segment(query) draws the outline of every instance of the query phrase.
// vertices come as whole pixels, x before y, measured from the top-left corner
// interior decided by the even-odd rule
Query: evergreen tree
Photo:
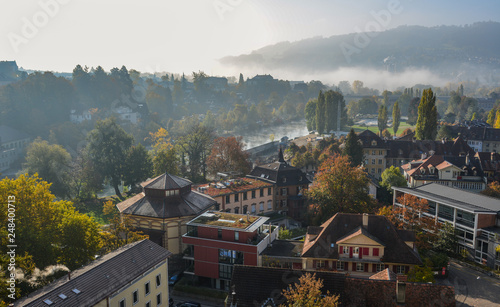
[[[393,120],[393,129],[394,135],[397,135],[397,133],[400,123],[401,114],[398,101],[394,105],[392,114]]]
[[[435,140],[437,133],[437,109],[435,103],[436,97],[430,88],[423,91],[423,93],[420,104],[418,108],[418,116],[415,135],[418,140]]]
[[[420,98],[418,97],[413,97],[409,102],[407,116],[408,114],[408,118],[407,123],[411,125],[413,125],[416,123],[418,116],[418,109],[420,102]]]
[[[325,97],[322,91],[321,90],[318,96],[316,112],[316,130],[317,130],[319,134],[323,134],[325,130],[326,114],[325,116],[326,110],[326,104]]]
[[[241,87],[244,83],[244,79],[242,73],[240,73],[239,78],[238,86]]]
[[[307,102],[307,103],[305,107],[305,112],[304,110],[306,120],[306,124],[309,131],[316,129],[316,115],[317,101],[316,99],[312,99]]]
[[[387,112],[387,108],[383,105],[379,107],[378,116],[378,125],[379,133],[382,134],[382,131],[386,129],[387,127],[388,116]]]
[[[363,147],[361,143],[360,144],[359,139],[358,137],[354,131],[354,129],[351,129],[346,139],[343,150],[342,155],[347,156],[349,156],[350,162],[352,166],[356,166],[360,165],[363,161]]]

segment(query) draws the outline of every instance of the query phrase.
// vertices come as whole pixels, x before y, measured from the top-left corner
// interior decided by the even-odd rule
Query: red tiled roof
[[[370,276],[369,279],[380,280],[395,280],[397,279],[397,275],[392,271],[389,270],[389,268],[385,269],[384,270]]]

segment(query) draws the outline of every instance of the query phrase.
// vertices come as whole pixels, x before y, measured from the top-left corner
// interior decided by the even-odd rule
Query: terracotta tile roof
[[[306,234],[303,250],[302,257],[313,257],[318,258],[318,254],[323,256],[319,258],[334,259],[339,259],[337,242],[344,237],[358,230],[362,223],[363,214],[354,214],[338,213],[321,225],[321,232],[317,235]],[[385,245],[384,255],[380,261],[384,262],[421,265],[422,263],[418,256],[405,242],[399,235],[396,228],[386,217],[377,215],[368,215],[368,225],[365,230],[379,241]],[[335,244],[335,248],[331,248],[331,243]]]
[[[397,275],[392,271],[387,268],[388,269],[384,269],[384,270],[370,276],[369,279],[378,280],[387,280],[394,281],[397,279]]]
[[[44,302],[47,298],[54,303],[50,306],[93,306],[99,302],[128,284],[161,262],[166,260],[171,254],[169,251],[147,239],[137,242],[131,243],[103,256],[89,264],[81,268],[71,272],[71,279],[65,276],[30,294],[29,297],[25,297],[15,302],[16,306],[27,306],[32,307],[36,306],[45,307],[49,306]],[[63,300],[57,295],[63,294],[68,297]],[[74,293],[72,289],[78,289],[80,293]]]

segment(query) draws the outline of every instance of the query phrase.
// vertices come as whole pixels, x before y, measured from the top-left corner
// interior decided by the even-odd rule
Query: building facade
[[[79,306],[112,307],[143,306],[147,307],[160,306],[168,306],[169,299],[168,278],[168,258],[172,253],[146,239],[137,242],[131,243],[99,258],[90,264],[80,268],[15,302],[15,306]]]
[[[292,218],[298,220],[304,219],[304,214],[306,211],[304,191],[308,189],[310,182],[306,176],[306,174],[299,169],[287,163],[284,159],[282,150],[280,149],[277,162],[270,163],[258,166],[253,169],[247,177],[255,179],[272,184],[274,189],[273,204],[273,210],[279,213],[290,216]]]
[[[266,214],[274,212],[273,207],[273,201],[274,187],[272,183],[262,181],[250,178],[238,178],[221,182],[213,183],[206,185],[198,186],[197,191],[210,196],[217,202],[216,209],[229,213],[242,214]]]
[[[188,249],[183,258],[188,262],[188,270],[184,273],[194,275],[202,283],[209,283],[213,288],[229,290],[234,264],[241,264],[255,266],[260,265],[259,256],[265,248],[277,238],[278,232],[278,227],[263,224],[270,218],[259,216],[214,212],[206,212],[187,223],[188,231],[182,238]]]
[[[318,227],[309,226],[304,242],[301,256],[303,269],[310,270],[321,270],[345,272],[353,276],[368,277],[388,268],[396,274],[406,274],[414,266],[423,265],[415,249],[415,235],[411,232],[396,229],[392,223],[384,216],[364,214],[352,214],[338,213]]]
[[[415,196],[428,201],[428,211],[422,214],[433,218],[438,222],[443,223],[447,222],[452,224],[457,231],[458,239],[458,244],[457,251],[462,254],[467,255],[476,262],[487,265],[499,271],[500,267],[500,253],[496,252],[496,247],[500,245],[500,201],[497,199],[474,193],[433,183],[414,188],[409,188],[391,187],[394,191],[394,197],[393,202],[394,206],[402,206],[397,199],[407,194]]]
[[[116,205],[123,218],[125,218],[137,229],[147,234],[152,241],[168,249],[175,254],[181,253],[184,249],[182,242],[182,236],[187,230],[186,223],[198,215],[210,209],[213,209],[217,202],[207,195],[192,190],[192,184],[189,180],[166,173],[141,184],[144,191]]]

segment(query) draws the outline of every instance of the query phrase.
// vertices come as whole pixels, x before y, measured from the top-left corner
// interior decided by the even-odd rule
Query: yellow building
[[[208,196],[192,190],[192,184],[189,180],[166,173],[141,184],[143,188],[143,192],[118,204],[117,207],[121,214],[129,220],[134,227],[148,235],[150,240],[162,246],[175,254],[183,252],[182,237],[187,231],[186,223],[206,211],[213,208],[216,204],[215,200]]]
[[[80,269],[76,270],[21,299],[15,302],[15,306],[79,306],[116,307],[139,306],[151,307],[156,306],[168,306],[169,299],[168,278],[168,257],[172,254],[165,249],[146,239],[131,243],[105,255]]]

